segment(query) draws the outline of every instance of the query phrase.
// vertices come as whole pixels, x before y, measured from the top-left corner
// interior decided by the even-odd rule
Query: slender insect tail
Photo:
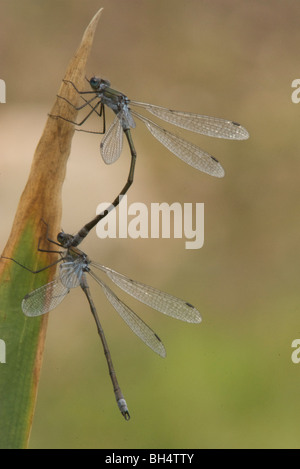
[[[130,420],[130,415],[128,409],[126,401],[119,386],[114,368],[110,352],[97,312],[90,293],[85,274],[83,272],[80,285],[86,296],[88,300],[90,307],[92,313],[96,323],[98,332],[102,343],[111,379],[116,400],[119,408],[122,414],[126,421]]]

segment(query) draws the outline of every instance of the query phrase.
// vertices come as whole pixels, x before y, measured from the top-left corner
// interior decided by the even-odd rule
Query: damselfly
[[[201,317],[199,311],[189,303],[152,287],[131,279],[103,265],[94,262],[82,251],[74,247],[68,247],[72,242],[73,236],[60,231],[57,237],[57,242],[46,237],[48,241],[62,248],[63,251],[48,251],[60,254],[60,258],[48,266],[38,270],[34,271],[12,259],[15,263],[36,275],[52,266],[60,263],[58,276],[52,281],[26,295],[22,302],[22,310],[27,317],[34,317],[42,315],[52,310],[62,302],[72,288],[80,286],[85,294],[97,326],[98,333],[101,339],[117,403],[120,410],[125,419],[129,421],[130,417],[126,401],[119,386],[106,339],[89,289],[87,278],[87,273],[99,284],[107,299],[125,322],[138,337],[155,352],[162,357],[166,356],[165,348],[161,340],[153,330],[107,286],[105,282],[96,275],[93,268],[105,274],[114,284],[134,298],[156,310],[171,317],[190,323],[201,323]],[[46,251],[39,248],[40,251]]]
[[[247,130],[236,122],[224,119],[168,109],[160,106],[130,100],[126,95],[111,88],[109,81],[94,76],[89,81],[92,91],[79,91],[72,81],[63,80],[67,83],[71,84],[85,102],[81,106],[76,107],[64,97],[58,96],[79,111],[87,106],[91,108],[83,120],[79,123],[71,121],[61,116],[51,116],[68,121],[78,126],[82,126],[93,113],[103,117],[103,128],[101,132],[93,132],[81,129],[76,129],[87,132],[105,134],[100,145],[100,151],[105,164],[111,164],[118,160],[121,154],[123,145],[123,132],[127,139],[131,155],[131,163],[128,178],[122,190],[105,212],[98,215],[80,231],[87,233],[118,204],[133,183],[134,173],[137,155],[130,130],[136,127],[134,117],[143,122],[154,137],[175,155],[191,166],[203,172],[219,178],[224,176],[224,169],[215,157],[204,151],[194,144],[166,130],[148,118],[133,110],[132,106],[145,110],[164,121],[181,128],[202,134],[207,136],[233,140],[246,140],[249,136]],[[116,115],[114,120],[106,133],[105,106],[109,107]],[[84,95],[92,95],[91,99],[85,99]]]

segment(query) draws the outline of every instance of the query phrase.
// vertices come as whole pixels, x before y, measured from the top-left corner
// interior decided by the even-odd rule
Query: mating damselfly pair
[[[80,123],[72,122],[80,127],[94,113],[103,118],[103,129],[99,134],[105,134],[100,146],[100,150],[103,160],[108,164],[114,163],[120,156],[123,145],[123,132],[127,139],[131,155],[131,164],[126,184],[108,209],[98,215],[73,236],[60,231],[55,242],[46,235],[47,241],[61,248],[57,250],[47,250],[38,248],[39,251],[53,252],[59,255],[58,259],[49,265],[38,270],[33,270],[14,259],[10,259],[32,273],[37,274],[59,263],[58,275],[54,280],[34,290],[25,296],[22,302],[22,310],[27,317],[36,317],[49,312],[59,305],[72,288],[80,286],[87,298],[103,347],[118,407],[127,421],[130,417],[127,404],[119,386],[106,339],[87,283],[87,275],[91,276],[100,286],[109,302],[135,334],[154,351],[162,357],[165,357],[165,348],[156,333],[130,309],[92,269],[98,270],[108,277],[114,284],[139,301],[166,315],[191,323],[201,323],[200,312],[188,302],[129,278],[103,265],[91,261],[86,254],[77,247],[96,224],[104,218],[111,210],[117,206],[132,184],[133,180],[137,153],[134,146],[131,131],[135,126],[135,118],[143,122],[154,137],[174,154],[192,167],[216,177],[224,177],[224,171],[217,159],[193,144],[159,126],[153,121],[132,109],[132,106],[142,109],[163,120],[178,127],[205,135],[234,140],[248,139],[248,132],[239,124],[233,121],[172,110],[162,107],[130,100],[122,93],[111,88],[107,80],[94,77],[89,80],[92,91],[79,91],[72,82],[66,82],[74,87],[84,101],[83,105],[75,108],[79,110],[89,106],[89,112]],[[115,119],[106,133],[105,105],[115,113]],[[63,116],[52,116],[66,120]],[[84,97],[93,94],[88,100]],[[66,98],[62,98],[72,105]]]

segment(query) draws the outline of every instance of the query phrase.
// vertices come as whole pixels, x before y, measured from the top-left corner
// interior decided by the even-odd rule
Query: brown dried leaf
[[[10,349],[9,362],[1,367],[0,382],[1,405],[0,410],[0,447],[11,448],[25,447],[28,441],[34,409],[42,359],[47,322],[47,315],[34,319],[25,317],[21,312],[20,295],[31,291],[36,283],[41,281],[40,276],[45,283],[51,280],[55,269],[50,269],[39,275],[31,275],[19,266],[10,261],[0,260],[0,325],[1,337]],[[54,261],[53,254],[37,256],[37,247],[39,238],[45,238],[45,226],[40,219],[44,219],[49,225],[49,236],[54,240],[60,228],[62,208],[62,187],[66,172],[67,161],[70,153],[72,139],[74,132],[74,125],[63,120],[48,117],[44,130],[35,152],[29,177],[18,206],[11,233],[4,251],[3,256],[31,262],[28,266],[34,270],[37,257],[39,262],[39,268]],[[96,14],[86,29],[79,47],[69,64],[64,78],[73,82],[78,89],[83,89],[85,77],[85,69],[102,9]],[[63,100],[57,98],[50,114],[61,115],[76,122],[77,111]],[[78,102],[79,96],[72,86],[62,83],[58,95],[63,96],[74,104]]]

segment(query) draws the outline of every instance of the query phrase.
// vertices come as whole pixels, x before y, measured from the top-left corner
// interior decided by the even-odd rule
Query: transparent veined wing
[[[83,265],[82,260],[79,258],[74,260],[64,262],[60,265],[59,269],[59,273],[60,279],[62,283],[65,287],[69,289],[79,287],[83,271]]]
[[[124,106],[122,110],[118,115],[122,125],[123,129],[133,128],[137,127],[136,126],[135,122],[132,116],[130,111],[127,106]]]
[[[154,137],[180,159],[194,168],[206,173],[212,176],[222,178],[225,174],[225,172],[218,160],[194,144],[183,139],[160,127],[149,119],[145,118],[138,114],[132,111],[133,115],[144,122],[148,129]]]
[[[96,282],[101,286],[104,293],[108,300],[121,317],[135,334],[147,345],[155,352],[162,357],[166,357],[166,352],[163,344],[160,339],[152,329],[124,303],[120,300],[110,288],[95,275],[93,271],[90,270],[89,273]]]
[[[143,303],[164,314],[183,321],[191,323],[201,323],[201,316],[198,310],[191,304],[174,296],[142,283],[133,280],[113,270],[102,265],[91,262],[92,266],[101,270],[106,273],[106,274],[117,286],[130,295]]]
[[[122,150],[123,142],[123,131],[120,119],[120,112],[115,118],[113,122],[101,142],[100,147],[101,156],[106,164],[111,164],[118,160],[120,156]]]
[[[54,280],[43,286],[31,292],[25,296],[22,302],[22,309],[25,315],[30,317],[34,317],[42,315],[56,308],[70,291],[67,287],[63,285],[59,277]]]
[[[144,109],[163,120],[179,127],[208,136],[226,139],[239,140],[249,139],[249,135],[248,131],[238,123],[229,120],[187,112],[171,110],[163,107],[150,104],[131,101],[131,103]]]

